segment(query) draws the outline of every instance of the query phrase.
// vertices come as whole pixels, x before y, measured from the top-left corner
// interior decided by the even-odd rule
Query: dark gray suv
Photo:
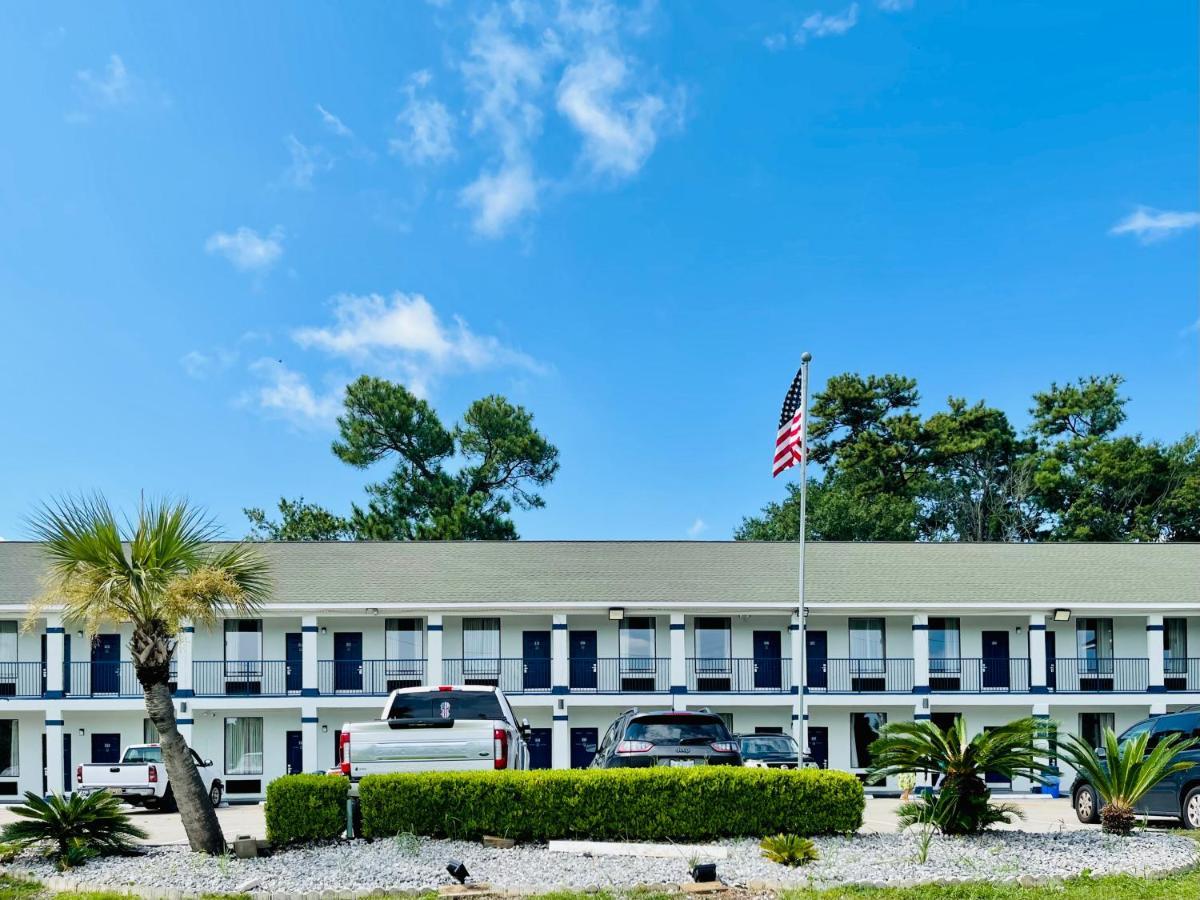
[[[663,766],[688,767],[702,765],[742,765],[738,741],[730,733],[720,716],[705,710],[640,712],[635,708],[625,712],[614,721],[603,737],[591,765],[596,768],[639,767]]]

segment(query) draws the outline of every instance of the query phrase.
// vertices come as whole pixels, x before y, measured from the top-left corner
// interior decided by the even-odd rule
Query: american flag
[[[803,368],[797,373],[785,397],[781,410],[777,435],[773,467],[773,477],[801,461],[805,452],[803,433]]]

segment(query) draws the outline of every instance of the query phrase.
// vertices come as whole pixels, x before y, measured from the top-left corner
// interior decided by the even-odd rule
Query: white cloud
[[[389,140],[389,150],[404,157],[408,161],[415,164],[434,163],[444,160],[454,155],[454,145],[453,136],[454,122],[446,107],[438,100],[424,100],[413,97],[405,108],[396,118],[396,123],[402,130],[402,134]]]
[[[1184,230],[1200,226],[1200,212],[1160,210],[1145,206],[1138,206],[1135,211],[1112,227],[1109,233],[1115,235],[1133,234],[1144,244],[1150,244],[1164,239]]]
[[[288,148],[291,160],[284,174],[284,181],[291,186],[303,190],[311,189],[314,175],[321,171],[329,171],[334,162],[324,148],[318,145],[309,146],[301,142],[293,135],[288,135],[285,139],[285,143]]]
[[[766,36],[763,40],[763,44],[769,51],[776,52],[780,51],[786,48],[788,44],[788,39],[786,35],[777,32]]]
[[[325,392],[315,391],[302,374],[290,369],[280,361],[269,357],[256,360],[249,369],[262,383],[242,398],[243,402],[251,404],[270,415],[276,415],[302,427],[329,426],[341,410],[344,387],[333,388]]]
[[[621,99],[620,95],[629,87],[630,73],[625,60],[606,48],[593,48],[582,60],[567,67],[559,84],[557,96],[558,109],[582,135],[584,142],[584,155],[595,171],[629,177],[639,171],[656,145],[659,129],[668,106],[661,96],[645,93]]]
[[[538,205],[538,188],[530,167],[523,163],[506,164],[498,171],[481,173],[475,181],[463,188],[459,195],[461,204],[475,210],[473,223],[475,230],[486,237],[498,237],[504,234],[512,224],[525,215],[536,210]]]
[[[687,530],[688,537],[696,538],[707,529],[707,525],[702,518],[696,518]]]
[[[886,12],[899,12],[913,8],[915,0],[877,0],[878,8]]]
[[[327,110],[318,102],[315,107],[321,117],[323,124],[334,134],[340,137],[353,138],[353,131],[344,124],[340,118]]]
[[[801,31],[797,33],[796,40],[801,43],[808,36],[819,38],[823,37],[844,35],[857,24],[859,8],[857,3],[852,3],[846,10],[839,14],[826,14],[818,12],[811,14],[802,22]]]
[[[205,244],[205,249],[209,254],[221,254],[236,268],[241,271],[265,272],[271,268],[283,254],[283,231],[278,226],[267,235],[260,235],[253,229],[244,226],[231,233],[218,232],[209,237]]]
[[[200,381],[228,370],[236,363],[239,355],[235,352],[219,348],[209,353],[193,350],[181,357],[180,363],[187,375]]]
[[[134,93],[134,83],[121,57],[113,52],[103,73],[98,74],[90,70],[82,70],[76,73],[76,84],[81,93],[99,105],[113,107],[126,105],[132,101]]]

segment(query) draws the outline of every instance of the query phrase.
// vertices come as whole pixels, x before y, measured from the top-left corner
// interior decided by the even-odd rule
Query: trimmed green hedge
[[[826,770],[778,770],[732,767],[684,769],[650,768],[641,769],[415,773],[364,777],[359,786],[365,837],[380,837],[409,832],[420,835],[472,839],[486,833],[529,841],[568,838],[639,840],[693,840],[788,833],[807,835],[854,832],[861,826],[865,802],[862,784],[850,773]]]
[[[349,783],[346,777],[311,774],[282,776],[267,786],[265,814],[267,837],[273,844],[286,844],[338,838],[345,831],[346,817],[346,805]]]

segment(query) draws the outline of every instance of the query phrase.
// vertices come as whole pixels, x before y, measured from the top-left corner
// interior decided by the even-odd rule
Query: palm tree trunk
[[[143,685],[147,713],[158,731],[170,787],[192,850],[217,855],[225,853],[227,848],[221,827],[188,746],[177,728],[175,712],[168,685],[165,680]]]

